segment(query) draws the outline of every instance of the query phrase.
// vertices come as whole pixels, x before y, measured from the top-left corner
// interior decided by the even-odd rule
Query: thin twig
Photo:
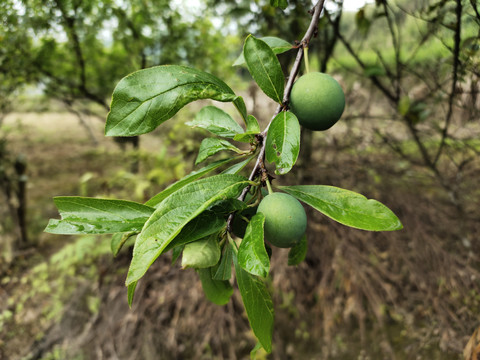
[[[268,129],[273,120],[282,110],[287,108],[293,83],[299,72],[302,59],[303,59],[304,47],[308,47],[310,41],[315,34],[318,27],[319,18],[323,8],[325,0],[319,0],[315,5],[311,12],[313,12],[312,19],[308,28],[304,36],[300,42],[296,58],[289,75],[287,81],[284,91],[284,95],[282,100],[282,104],[278,106],[274,114],[270,120],[264,131],[260,133],[257,137],[260,147],[256,162],[252,170],[248,179],[253,180],[261,169],[265,169],[264,162],[266,147],[266,141],[265,141]],[[250,189],[248,185],[237,199],[241,201],[245,199],[246,195]],[[231,224],[233,220],[234,214],[233,212],[229,217],[227,223],[227,229],[229,233],[231,230]]]
[[[446,140],[453,113],[454,98],[455,98],[458,79],[458,75],[460,63],[460,53],[461,31],[462,2],[461,0],[457,0],[456,13],[457,20],[456,23],[454,37],[453,63],[452,74],[453,80],[452,78],[451,90],[448,101],[448,109],[445,121],[445,124],[442,130],[442,135],[439,147],[436,154],[435,158],[433,162],[435,165],[437,163],[442,153]]]
[[[367,65],[361,60],[359,56],[341,33],[339,29],[334,29],[337,37],[345,47],[346,49],[354,59],[359,66],[364,70],[367,68]],[[394,94],[381,82],[377,76],[374,75],[369,77],[370,81],[372,81],[376,86],[393,104],[398,104],[399,98]],[[332,19],[328,18],[329,22],[332,23]]]

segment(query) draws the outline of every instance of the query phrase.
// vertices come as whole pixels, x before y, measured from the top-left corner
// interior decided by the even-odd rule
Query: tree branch
[[[460,62],[460,54],[461,32],[462,0],[456,0],[457,5],[455,11],[457,19],[455,28],[454,39],[453,59],[452,76],[453,77],[448,102],[448,108],[444,126],[442,130],[442,135],[439,147],[433,162],[435,164],[437,163],[440,157],[444,147],[448,133],[448,129],[450,125],[453,113],[453,109],[454,99],[456,94],[456,90],[458,79],[458,73]]]
[[[361,68],[364,70],[367,68],[365,64],[347,41],[338,28],[335,29],[336,35],[340,40],[350,54]],[[392,103],[397,104],[399,100],[399,98],[386,88],[380,81],[377,76],[372,76],[368,78],[377,86],[377,87]],[[329,18],[330,24],[333,21]]]
[[[287,80],[281,105],[278,106],[274,114],[270,120],[264,131],[257,136],[260,147],[256,162],[252,170],[248,179],[253,180],[258,175],[259,171],[265,171],[264,162],[266,147],[266,141],[265,141],[269,127],[275,117],[283,110],[287,108],[293,83],[299,72],[300,67],[304,52],[304,48],[308,46],[311,40],[316,33],[320,16],[324,5],[325,0],[319,0],[310,12],[313,13],[311,22],[299,45],[297,55]],[[238,199],[242,202],[245,198],[250,188],[248,185],[242,192]],[[231,224],[235,213],[231,213],[227,222],[227,231],[231,232]]]
[[[58,0],[55,0],[55,4],[60,11],[62,15],[62,19],[67,29],[67,33],[72,41],[73,49],[75,53],[79,67],[80,73],[80,85],[81,89],[86,89],[86,76],[85,61],[81,47],[79,38],[75,28],[75,19],[67,14],[62,2]]]

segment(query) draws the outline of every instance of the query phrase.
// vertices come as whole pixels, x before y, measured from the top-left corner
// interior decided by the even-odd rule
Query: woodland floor
[[[11,238],[5,233],[0,249],[5,254],[0,271],[0,359],[245,359],[255,344],[238,293],[226,307],[215,306],[204,298],[198,278],[193,270],[181,270],[178,264],[171,266],[170,256],[159,258],[138,286],[133,308],[128,309],[124,281],[131,250],[126,248],[115,260],[111,256],[108,237],[75,237],[57,236],[41,232],[49,220],[58,216],[51,197],[61,195],[105,196],[143,201],[191,170],[202,134],[172,119],[163,129],[141,137],[141,151],[123,150],[111,139],[103,137],[103,122],[93,117],[85,118],[99,143],[95,146],[75,116],[66,113],[14,113],[6,119],[8,149],[12,154],[24,153],[28,160],[28,211],[30,246],[11,254]],[[329,133],[314,135],[311,161],[301,165],[298,171],[281,179],[282,183],[324,184],[347,188],[383,202],[397,214],[404,224],[404,230],[393,233],[370,233],[344,227],[309,209],[309,250],[306,261],[297,267],[286,267],[286,251],[279,249],[273,253],[271,282],[276,310],[273,353],[269,359],[458,359],[473,330],[479,326],[480,286],[478,190],[467,192],[462,200],[467,215],[458,212],[426,170],[405,165],[388,151],[378,150],[360,121],[351,131],[343,126]],[[461,184],[466,189],[478,189],[478,171],[468,173]],[[140,173],[132,174],[128,170],[135,161],[139,161]]]

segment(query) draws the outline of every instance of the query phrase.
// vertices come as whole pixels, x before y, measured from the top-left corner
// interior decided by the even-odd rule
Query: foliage
[[[188,21],[181,13],[183,9],[174,7],[169,1],[137,1],[121,2],[92,0],[77,2],[62,0],[24,0],[20,2],[5,0],[1,4],[2,23],[9,25],[1,30],[0,77],[4,68],[9,70],[5,76],[7,81],[2,81],[2,86],[6,86],[16,79],[35,85],[41,85],[45,93],[64,102],[70,106],[83,99],[97,103],[108,111],[107,100],[115,83],[127,74],[135,70],[166,63],[175,63],[196,65],[208,71],[214,69],[221,74],[227,74],[224,59],[228,56],[227,47],[219,46],[220,42],[236,42],[232,37],[223,38],[215,31],[208,17],[192,14]],[[8,55],[2,62],[3,54]]]
[[[112,106],[106,122],[106,135],[131,136],[151,132],[170,118],[188,103],[206,98],[233,104],[244,124],[246,132],[220,109],[211,106],[205,107],[189,125],[202,127],[220,138],[206,138],[200,147],[197,163],[204,161],[221,150],[233,153],[230,157],[211,164],[186,176],[143,204],[117,200],[82,198],[56,198],[56,204],[63,219],[52,220],[45,231],[56,233],[114,233],[112,248],[117,252],[125,239],[136,233],[133,255],[127,277],[128,301],[131,306],[137,284],[158,257],[172,248],[177,258],[182,252],[182,268],[194,267],[198,272],[207,298],[220,305],[226,304],[232,294],[230,278],[232,264],[251,328],[266,352],[272,352],[273,302],[264,280],[269,274],[269,255],[264,242],[264,216],[260,213],[249,219],[243,240],[234,236],[231,231],[231,224],[236,212],[256,205],[244,200],[251,186],[258,195],[262,186],[266,186],[272,192],[265,160],[274,162],[277,174],[284,174],[294,166],[298,156],[300,141],[298,119],[286,110],[291,83],[299,70],[292,70],[290,81],[286,83],[277,55],[266,42],[249,35],[245,41],[243,55],[248,69],[260,88],[279,105],[277,112],[265,130],[261,131],[255,118],[248,115],[242,98],[220,79],[209,73],[189,67],[176,65],[159,66],[137,71],[121,80],[113,93]],[[324,186],[301,185],[281,189],[345,225],[377,231],[402,229],[402,225],[389,209],[356,193],[340,189],[334,191]],[[292,253],[290,264],[298,264],[304,256],[307,241],[302,240]],[[206,176],[218,167],[230,161],[240,164],[222,174]],[[249,178],[239,174],[247,163],[257,157]],[[229,142],[232,138],[248,142],[250,148],[242,151]],[[318,22],[321,6],[319,1],[310,28]],[[123,233],[121,242],[118,233]]]

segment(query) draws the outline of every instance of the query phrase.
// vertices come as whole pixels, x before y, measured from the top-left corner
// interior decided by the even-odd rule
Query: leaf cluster
[[[250,35],[246,38],[240,62],[244,61],[253,78],[264,93],[277,103],[281,109],[265,130],[261,131],[258,121],[247,113],[244,101],[224,82],[212,74],[190,67],[175,65],[153,67],[135,72],[122,79],[114,90],[111,110],[108,116],[105,131],[107,136],[133,136],[153,131],[192,101],[209,99],[232,104],[238,115],[241,125],[226,111],[211,105],[204,107],[188,125],[201,128],[209,132],[211,136],[202,141],[196,163],[202,163],[215,154],[229,152],[228,156],[210,163],[175,182],[143,204],[122,200],[70,197],[55,197],[55,203],[61,215],[61,220],[51,220],[45,231],[60,234],[113,234],[112,250],[116,255],[129,239],[134,238],[133,255],[127,275],[128,301],[131,306],[137,283],[156,259],[172,249],[174,262],[181,256],[181,268],[193,268],[198,272],[206,297],[216,304],[225,305],[233,293],[233,271],[253,331],[262,347],[269,353],[272,349],[272,335],[274,315],[272,298],[265,281],[269,274],[271,250],[264,240],[265,215],[247,211],[255,208],[262,197],[261,187],[267,184],[271,191],[265,160],[273,166],[277,175],[284,175],[292,169],[298,157],[300,145],[300,126],[295,115],[284,109],[285,79],[276,54],[289,48],[283,40],[270,38],[265,41]],[[384,205],[347,190],[323,185],[298,185],[279,187],[285,192],[342,224],[364,230],[383,231],[397,230],[402,227],[397,217]],[[297,265],[306,257],[308,240],[304,237],[290,250],[288,265]],[[236,214],[248,222],[242,239],[236,237],[231,230],[232,217]],[[257,159],[249,178],[241,175],[243,168]],[[213,171],[229,165],[221,174],[210,175]]]

